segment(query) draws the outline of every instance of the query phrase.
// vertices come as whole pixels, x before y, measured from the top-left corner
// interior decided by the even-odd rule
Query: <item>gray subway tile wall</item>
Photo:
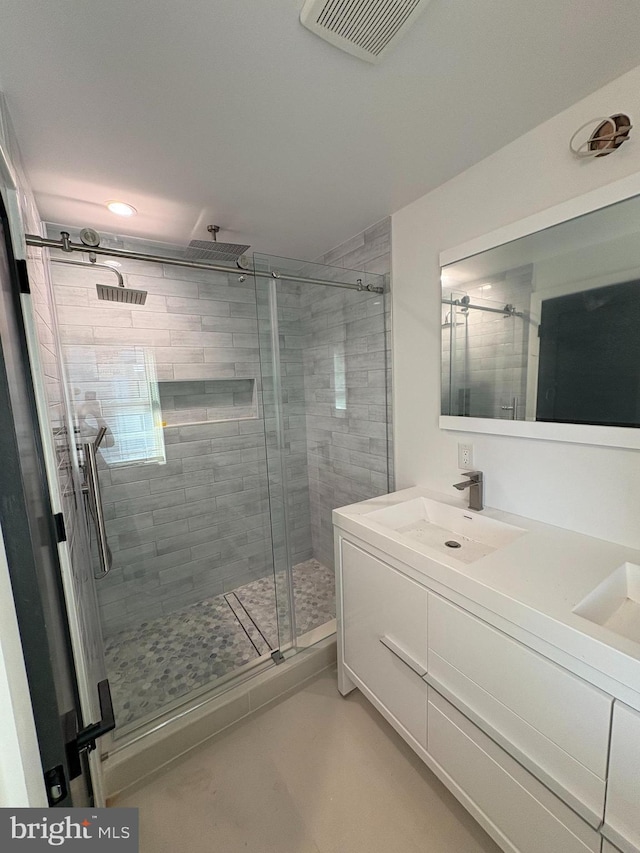
[[[331,288],[309,288],[302,293],[308,341],[304,353],[307,435],[313,556],[330,568],[334,565],[332,509],[392,491],[394,486],[391,401],[391,303],[389,290],[391,269],[391,219],[385,218],[319,258],[317,262],[384,276],[387,284],[384,295],[362,293]],[[344,398],[336,405],[336,366],[344,369]]]
[[[307,456],[306,421],[304,415],[304,374],[303,353],[304,337],[303,310],[301,302],[302,285],[290,282],[271,282],[265,279],[258,279],[256,292],[259,321],[266,434],[266,446],[269,480],[271,517],[275,567],[278,572],[312,557],[311,526]],[[277,289],[277,317],[270,316],[269,293],[273,286]],[[279,589],[280,598],[285,598],[285,590]],[[276,348],[271,345],[274,338],[279,342]]]
[[[388,290],[382,295],[317,285],[301,285],[277,281],[279,351],[282,388],[280,405],[285,437],[283,452],[288,496],[287,519],[293,563],[313,557],[328,567],[334,566],[332,509],[390,491],[394,476],[392,468],[390,297]],[[356,269],[389,279],[391,263],[391,221],[387,218],[316,260],[331,268],[301,268],[301,273],[317,277],[355,278],[340,271]],[[277,436],[274,411],[272,420],[267,419],[270,479],[276,567],[287,557],[284,547],[284,500],[282,496],[282,475],[278,470]],[[259,285],[261,328],[266,347],[270,332],[266,285]],[[286,264],[286,260],[263,256],[263,262]],[[274,388],[265,378],[265,402]]]

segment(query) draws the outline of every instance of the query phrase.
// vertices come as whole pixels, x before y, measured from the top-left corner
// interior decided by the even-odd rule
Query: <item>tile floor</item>
[[[117,724],[121,727],[161,710],[169,703],[207,685],[277,647],[278,637],[273,575],[242,586],[233,592],[209,598],[168,615],[142,623],[138,628],[117,633],[105,640],[105,653]],[[293,567],[298,636],[335,618],[334,572],[313,559]],[[281,627],[287,628],[287,618],[281,619]],[[282,578],[277,589],[284,589]]]
[[[499,853],[499,849],[357,690],[344,699],[337,692],[335,671],[326,671],[287,697],[231,727],[172,766],[143,787],[113,801],[112,805],[140,808],[141,853],[174,853],[178,850],[194,853]]]

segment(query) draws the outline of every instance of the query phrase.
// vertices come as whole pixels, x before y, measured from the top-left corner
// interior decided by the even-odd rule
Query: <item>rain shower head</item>
[[[210,225],[207,229],[213,235],[213,239],[204,241],[198,240],[191,241],[186,250],[186,257],[190,260],[196,260],[226,263],[238,263],[241,257],[250,247],[249,245],[229,243],[217,242],[217,234],[220,230],[219,226]]]
[[[147,297],[147,291],[128,288],[121,284],[118,286],[112,286],[101,284],[96,284],[98,299],[117,303],[137,305],[144,305]]]
[[[147,291],[126,288],[123,277],[118,270],[108,264],[96,263],[95,258],[89,263],[65,258],[51,257],[51,263],[71,265],[92,269],[98,268],[109,272],[116,276],[118,283],[117,287],[96,283],[97,295],[99,300],[129,304],[144,305],[147,297]],[[87,232],[91,229],[83,229]]]

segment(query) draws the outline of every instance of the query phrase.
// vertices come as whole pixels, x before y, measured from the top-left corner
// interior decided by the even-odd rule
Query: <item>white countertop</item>
[[[640,564],[640,551],[486,507],[482,515],[526,529],[527,533],[509,544],[469,564],[441,554],[367,518],[368,513],[418,497],[425,497],[465,509],[467,502],[418,487],[414,487],[334,510],[333,521],[335,526],[362,539],[423,576],[447,588],[568,654],[606,677],[604,689],[640,708],[640,645],[571,611],[600,583],[625,562]]]

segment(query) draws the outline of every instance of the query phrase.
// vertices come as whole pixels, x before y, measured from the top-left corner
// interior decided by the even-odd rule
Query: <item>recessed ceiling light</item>
[[[481,290],[487,290],[492,289],[492,285],[488,283],[483,285],[482,285],[478,288]]]
[[[117,261],[113,260],[106,260],[102,262],[103,264],[112,267],[117,268],[121,267],[121,263]]]
[[[135,215],[137,212],[134,207],[126,203],[117,200],[107,201],[106,204],[107,208],[113,213],[118,215],[127,217]]]

